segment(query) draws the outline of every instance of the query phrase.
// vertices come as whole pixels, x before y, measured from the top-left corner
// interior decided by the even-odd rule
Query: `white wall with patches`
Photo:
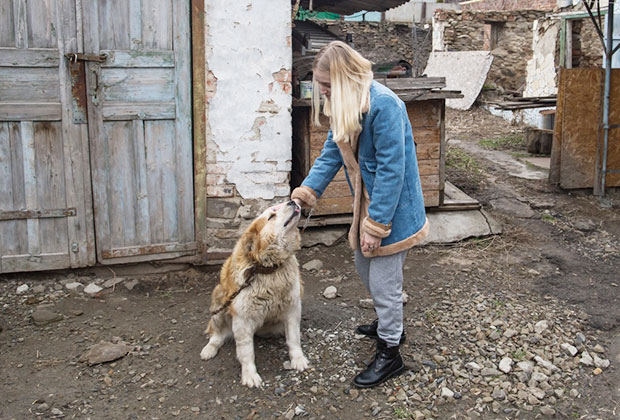
[[[209,197],[224,197],[239,196],[243,199],[271,199],[288,196],[292,154],[291,99],[291,72],[292,64],[291,41],[291,13],[290,0],[247,0],[243,1],[211,0],[205,2],[206,39],[207,103],[207,190]]]

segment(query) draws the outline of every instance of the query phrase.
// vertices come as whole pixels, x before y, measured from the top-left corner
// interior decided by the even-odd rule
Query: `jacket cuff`
[[[317,193],[311,188],[303,185],[294,189],[291,195],[291,199],[297,199],[301,200],[303,204],[304,204],[308,207],[315,207],[317,199]]]
[[[391,227],[392,223],[387,224],[387,225],[377,222],[373,220],[368,217],[366,217],[363,221],[362,225],[365,231],[370,234],[380,238],[384,238],[388,237],[391,233]]]

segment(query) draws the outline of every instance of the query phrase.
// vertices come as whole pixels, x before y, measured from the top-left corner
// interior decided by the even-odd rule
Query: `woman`
[[[335,41],[323,48],[313,62],[313,120],[319,126],[320,100],[324,98],[323,113],[330,118],[330,130],[320,156],[316,160],[302,185],[293,191],[291,197],[301,205],[312,207],[343,164],[354,196],[352,225],[348,237],[350,245],[355,252],[355,264],[357,271],[373,300],[378,319],[369,325],[361,325],[356,329],[359,333],[377,338],[377,349],[373,362],[352,380],[355,385],[363,388],[375,386],[405,370],[398,345],[404,340],[402,298],[403,266],[408,249],[422,241],[428,234],[429,226],[426,217],[411,127],[404,103],[389,89],[374,81],[370,62],[342,41]]]

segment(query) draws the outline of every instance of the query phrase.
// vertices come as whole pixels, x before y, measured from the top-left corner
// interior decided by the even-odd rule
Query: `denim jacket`
[[[387,87],[373,81],[370,90],[370,109],[363,115],[362,130],[356,142],[343,144],[334,142],[331,129],[320,155],[315,161],[308,175],[300,187],[293,191],[292,198],[299,198],[312,207],[343,164],[354,198],[354,220],[349,238],[352,248],[356,249],[359,243],[359,230],[382,238],[381,246],[366,256],[390,255],[412,247],[427,237],[429,226],[426,216],[412,130],[405,104]],[[357,186],[356,178],[363,181],[361,188]],[[357,145],[358,151],[357,155],[353,152]]]

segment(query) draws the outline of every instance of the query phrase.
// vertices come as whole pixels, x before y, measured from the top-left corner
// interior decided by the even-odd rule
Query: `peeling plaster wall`
[[[207,260],[211,263],[221,263],[230,253],[241,234],[252,220],[267,207],[285,199],[290,193],[289,179],[292,159],[291,86],[292,53],[291,44],[291,0],[210,0],[205,2],[206,77],[207,207]]]
[[[532,45],[533,57],[527,62],[526,73],[526,85],[524,91],[523,96],[527,97],[534,96],[545,96],[557,94],[557,80],[556,66],[558,65],[556,52],[558,47],[559,34],[561,21],[557,19],[551,19],[547,18],[534,21],[533,31],[534,35]]]
[[[291,51],[290,0],[249,0],[243,1],[211,0],[206,3],[206,38],[207,50],[206,65],[208,73],[208,94],[207,171],[208,197],[229,197],[238,196],[244,199],[272,199],[286,196],[290,193],[288,179],[291,168],[291,76],[292,58]]]

